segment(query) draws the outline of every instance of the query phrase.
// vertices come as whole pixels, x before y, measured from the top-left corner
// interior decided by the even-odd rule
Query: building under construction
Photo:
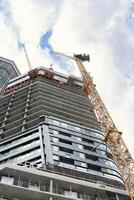
[[[0,167],[0,199],[31,200],[91,200],[128,200],[129,198],[119,171],[109,148],[104,141],[105,138],[102,129],[94,112],[94,108],[87,95],[83,90],[83,83],[80,79],[73,76],[66,76],[52,70],[54,69],[39,68],[31,71],[25,75],[12,80],[4,91],[4,95],[1,99],[0,104]]]

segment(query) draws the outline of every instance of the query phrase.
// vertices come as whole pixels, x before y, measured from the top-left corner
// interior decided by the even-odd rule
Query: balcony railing
[[[4,184],[9,185],[18,186],[24,188],[28,188],[30,190],[34,190],[42,192],[50,192],[54,194],[65,196],[66,198],[68,197],[73,199],[84,200],[104,200],[107,198],[99,198],[96,196],[95,196],[88,194],[85,192],[82,193],[74,191],[62,189],[57,187],[53,187],[52,190],[51,190],[49,185],[42,184],[38,183],[34,183],[29,181],[30,182],[26,181],[23,181],[19,179],[14,179],[11,185],[10,178],[11,177],[7,177],[6,183],[2,181],[2,175],[0,178],[1,181],[0,182]],[[8,194],[8,189],[7,192]],[[111,198],[110,200],[112,200]]]

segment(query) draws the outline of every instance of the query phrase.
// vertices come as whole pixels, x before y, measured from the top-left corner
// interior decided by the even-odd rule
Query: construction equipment
[[[83,64],[83,61],[89,61],[89,56],[84,54],[84,55],[79,54],[81,55],[68,56],[62,53],[56,52],[52,52],[54,53],[75,60],[82,76],[84,86],[83,87],[84,90],[87,94],[90,100],[93,105],[99,121],[103,126],[105,135],[105,141],[112,153],[119,170],[121,175],[124,182],[124,184],[130,196],[131,200],[134,200],[134,161],[130,153],[121,136],[122,134],[117,128],[114,123],[102,100],[98,92],[97,91],[92,79],[91,75],[87,71]]]
[[[32,71],[32,68],[29,57],[25,44],[20,42],[20,48],[22,48],[24,52],[24,54],[26,58],[27,63],[30,71],[31,69]]]

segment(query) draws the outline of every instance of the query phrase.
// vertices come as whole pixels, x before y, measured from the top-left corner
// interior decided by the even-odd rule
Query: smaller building
[[[8,84],[10,80],[20,75],[20,72],[17,67],[15,63],[12,61],[8,59],[1,57],[0,58],[0,92],[2,95],[2,92],[4,89]]]

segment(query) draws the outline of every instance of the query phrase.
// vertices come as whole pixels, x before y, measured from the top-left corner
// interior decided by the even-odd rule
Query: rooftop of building
[[[66,82],[69,77],[71,77],[77,81],[78,81],[81,86],[82,84],[82,80],[79,78],[73,75],[66,75],[62,73],[58,72],[52,68],[49,68],[42,66],[35,68],[31,70],[31,72],[35,70],[38,70],[39,74],[37,75],[44,75],[44,72],[49,71],[53,72],[54,76],[54,79],[62,81],[61,80],[64,82]],[[26,73],[22,75],[20,75],[16,77],[11,80],[10,81],[8,87],[12,87],[11,86],[19,83],[23,81],[24,80],[30,79],[29,78],[29,72]],[[58,78],[59,76],[59,80]]]

